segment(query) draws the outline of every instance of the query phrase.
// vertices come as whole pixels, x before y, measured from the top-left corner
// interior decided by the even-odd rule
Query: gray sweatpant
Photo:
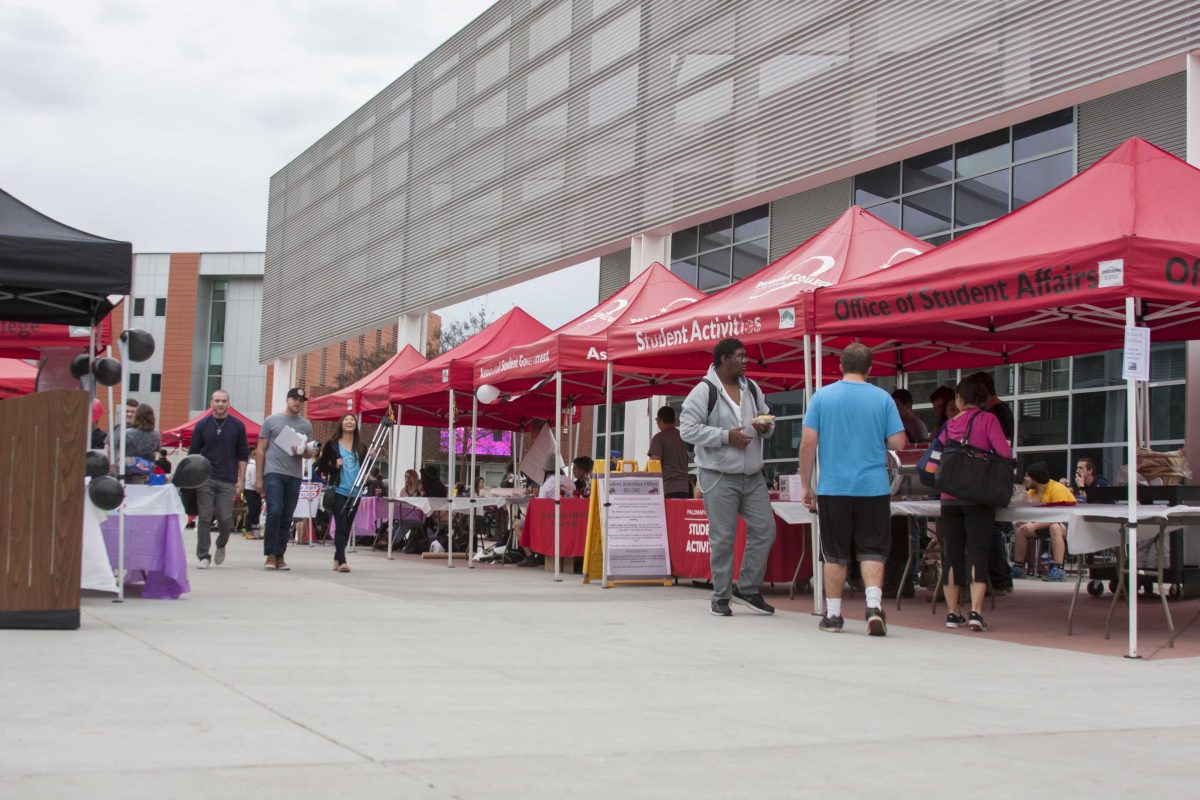
[[[197,544],[197,558],[202,559],[210,556],[210,532],[213,516],[217,516],[218,532],[216,547],[225,548],[233,526],[234,484],[211,478],[197,489],[197,500],[198,514],[196,522]]]
[[[739,590],[744,594],[754,594],[760,591],[769,553],[775,539],[776,527],[765,481],[761,472],[751,475],[724,473],[701,469],[699,475],[706,512],[709,520],[709,547],[714,599],[730,599],[738,515],[746,521],[747,535],[738,581]]]

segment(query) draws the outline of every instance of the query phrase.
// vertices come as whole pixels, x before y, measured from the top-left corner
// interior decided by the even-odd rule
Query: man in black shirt
[[[225,548],[233,526],[233,506],[235,494],[240,493],[250,452],[245,428],[241,421],[229,413],[229,395],[224,389],[217,389],[211,396],[211,414],[201,419],[194,429],[188,452],[204,455],[211,463],[212,471],[209,480],[197,489],[197,554],[200,569],[208,569],[210,562],[210,532],[214,513],[217,517],[218,533],[214,563],[220,565],[225,559]]]

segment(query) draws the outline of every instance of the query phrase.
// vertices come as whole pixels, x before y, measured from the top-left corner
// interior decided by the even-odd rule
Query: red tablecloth
[[[681,578],[707,580],[711,578],[708,548],[708,521],[702,500],[665,500],[672,574]],[[776,516],[776,540],[769,555],[764,581],[771,583],[789,583],[795,574],[803,549],[805,567],[801,570],[800,579],[811,577],[811,554],[804,549],[809,536],[809,525],[788,525]],[[519,542],[538,553],[551,556],[554,552],[554,507],[552,499],[535,499],[530,502]],[[565,557],[581,557],[585,552],[588,500],[571,498],[562,500],[561,515],[560,554]],[[745,525],[740,519],[735,548],[735,576],[739,568],[745,543]]]

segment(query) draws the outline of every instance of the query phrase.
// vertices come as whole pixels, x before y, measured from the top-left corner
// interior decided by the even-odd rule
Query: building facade
[[[601,256],[600,300],[656,260],[707,290],[717,289],[791,250],[855,202],[926,240],[943,242],[1039,196],[1135,134],[1200,164],[1200,18],[1195,1],[1068,0],[1064,2],[797,3],[769,0],[500,0],[277,173],[271,180],[261,358],[294,373],[296,353],[400,318],[401,345],[422,327],[411,321],[432,308],[595,256]],[[997,382],[1017,413],[1020,451],[1056,462],[1095,452],[1111,471],[1121,433],[1113,382],[1111,356],[1101,355],[996,370]],[[1149,441],[1166,448],[1200,437],[1197,351],[1191,345],[1158,345],[1155,354]],[[796,397],[770,398],[789,420],[770,455],[780,470],[792,461],[801,405]],[[621,450],[642,453],[651,431],[647,403],[624,408]],[[957,375],[912,375],[908,380],[919,400],[926,385],[952,381]]]

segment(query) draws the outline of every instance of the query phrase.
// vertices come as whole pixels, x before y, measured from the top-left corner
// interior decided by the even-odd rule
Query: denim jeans
[[[264,477],[264,491],[267,508],[266,520],[264,532],[264,556],[283,558],[288,543],[292,519],[298,500],[301,483],[301,478],[275,473],[267,473]]]

